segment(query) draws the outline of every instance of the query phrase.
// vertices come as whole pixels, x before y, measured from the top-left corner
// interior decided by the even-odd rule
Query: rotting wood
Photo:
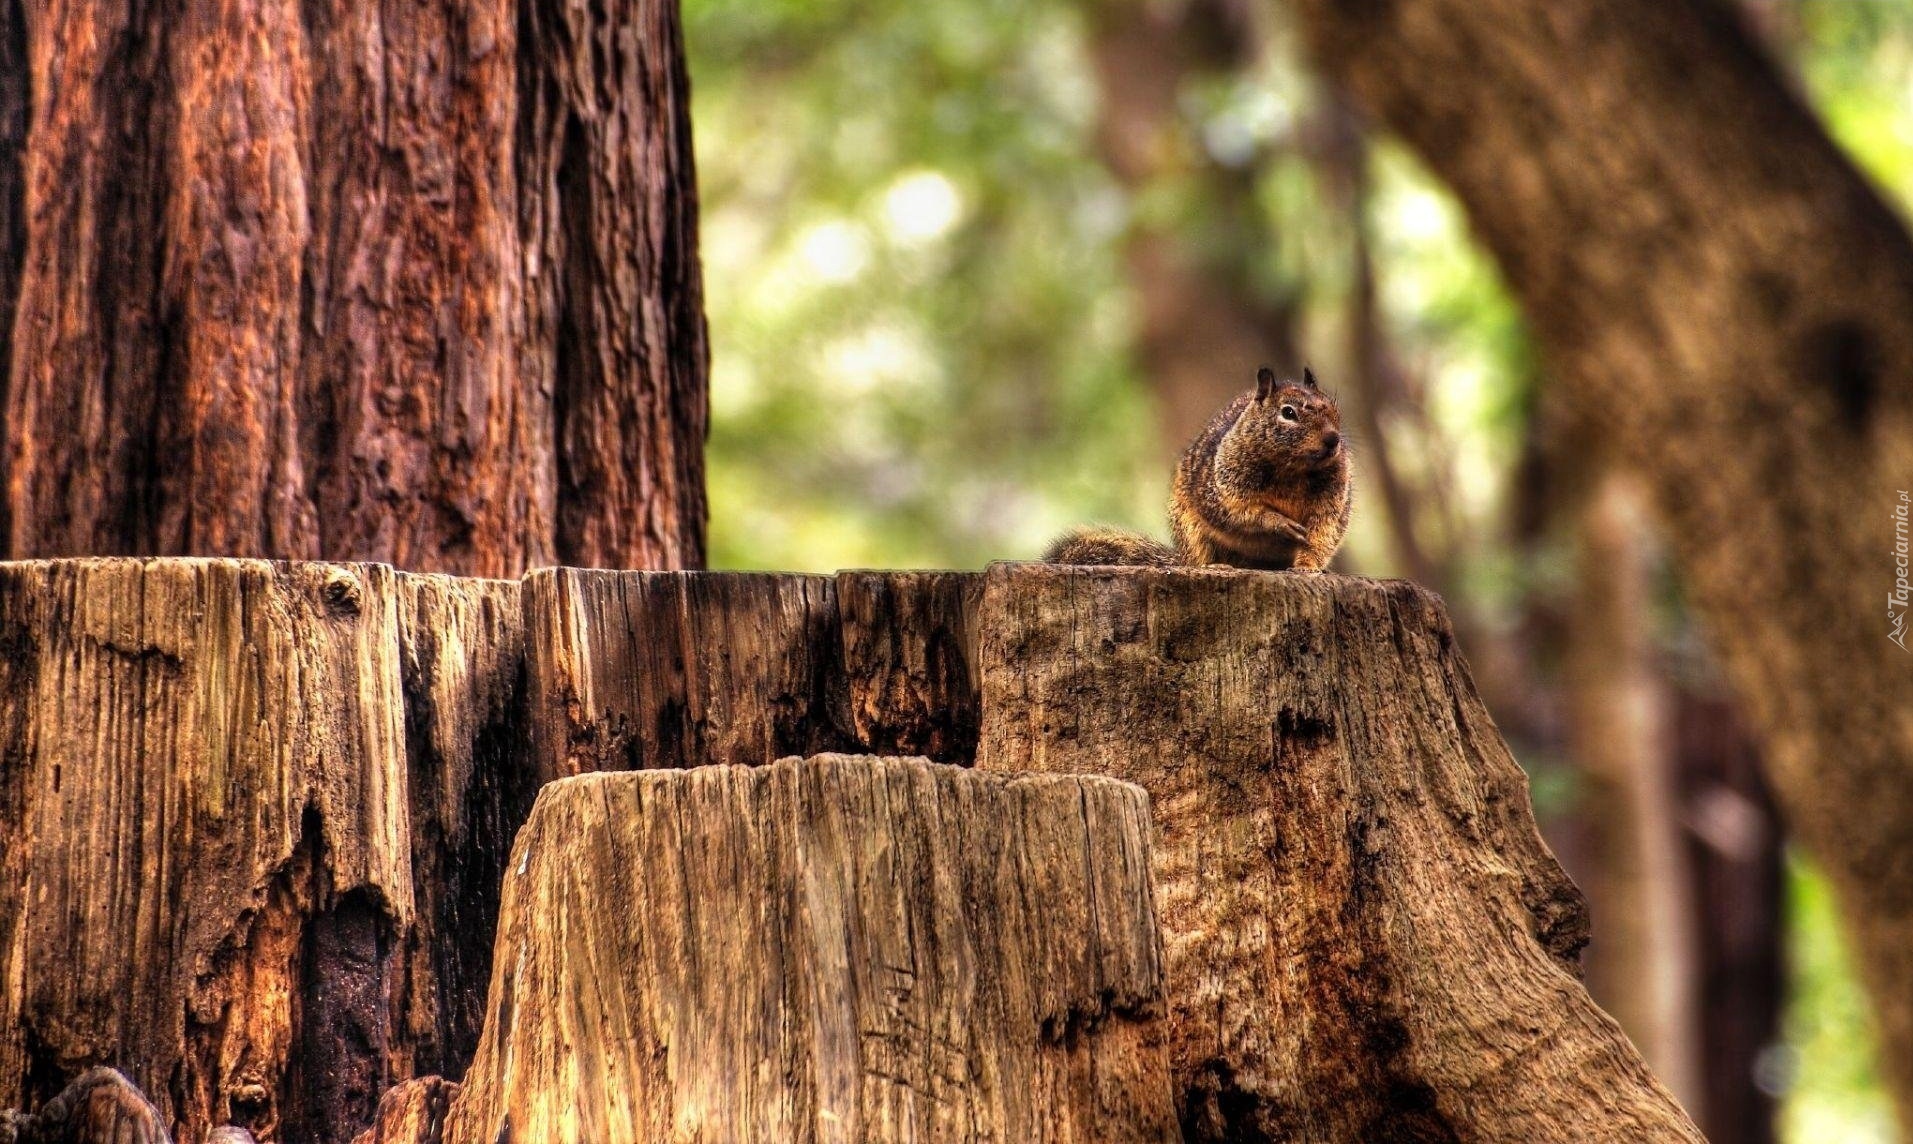
[[[940,762],[968,765],[974,758],[979,712],[975,658],[975,616],[982,590],[982,576],[969,572],[840,572],[835,579],[850,730],[860,750],[881,754],[924,756]]]
[[[1051,1040],[1074,1054],[1097,1036],[1161,1060],[1188,1139],[1695,1140],[1691,1127],[1575,980],[1582,903],[1535,835],[1523,781],[1469,684],[1436,601],[1411,587],[1331,577],[1198,570],[1118,571],[1008,565],[977,574],[847,573],[839,577],[543,571],[527,579],[522,646],[510,606],[518,585],[400,575],[382,567],[102,559],[0,567],[0,820],[24,825],[0,836],[0,950],[25,970],[0,988],[0,1104],[42,1105],[74,1069],[107,1056],[138,1062],[137,1077],[188,1141],[227,1115],[291,1142],[371,1125],[377,1089],[435,1061],[456,1063],[472,1029],[471,986],[501,839],[538,771],[695,763],[701,752],[761,767],[786,744],[927,743],[963,762],[974,736],[984,768],[1115,774],[1154,791],[1166,971],[1165,1020],[1139,1000],[1121,1021],[1045,1000]],[[695,943],[700,960],[807,957],[773,926],[726,941],[693,925],[677,954],[648,945],[657,918],[775,899],[773,873],[795,855],[639,830],[623,802],[519,849],[568,882],[569,929],[681,972]],[[863,861],[1010,879],[1024,860],[999,832],[1032,822],[980,804],[949,770],[917,764],[943,793],[929,807],[883,782],[851,812],[797,780],[730,770],[620,777],[629,787],[755,798],[813,832],[803,908],[837,908],[875,883],[817,883]],[[686,1109],[684,1076],[628,1072],[657,1064],[616,1029],[609,1039],[580,1035],[568,1067],[616,1079],[587,1129],[648,1131],[635,1091]],[[1023,1088],[948,1071],[936,1021],[913,1015],[904,1033],[930,1036],[898,1093],[853,1092],[863,1109],[954,1094],[1014,1121]],[[970,955],[985,937],[1019,965],[1094,949],[1078,927],[1058,945],[1017,906],[963,915]],[[548,1033],[532,1033],[516,976],[491,992],[487,1038],[510,1038],[525,1069],[558,1069]],[[556,1073],[514,1078],[494,1046],[491,1088],[461,1097],[478,1121],[572,1083]],[[813,1073],[729,1071],[732,1098],[800,1116]],[[386,1097],[393,1132],[441,1133],[450,1090],[421,1081]],[[1118,1104],[1115,1083],[1074,1057],[1068,1080],[1110,1124],[1154,1126],[1152,1106]],[[713,1009],[670,1035],[684,1070],[754,1016]],[[137,972],[55,973],[86,961],[95,934],[134,950]],[[943,843],[913,842],[899,815],[951,814]],[[1043,877],[1079,877],[1087,868],[1046,842],[1034,851]],[[683,883],[685,854],[733,872],[731,885]],[[828,968],[850,977],[906,962],[845,954]],[[503,743],[540,735],[555,753],[535,767]],[[521,915],[499,939],[517,962],[536,926]],[[700,808],[677,829],[715,830],[722,813]],[[560,860],[565,830],[600,840]],[[946,893],[929,874],[890,885]],[[591,870],[592,853],[620,855],[611,875]],[[153,805],[168,829],[132,829]],[[98,898],[109,924],[78,926]],[[866,980],[855,1005],[890,996]],[[694,1010],[652,1008],[665,1025]]]
[[[766,764],[780,757],[845,747],[835,594],[830,577],[760,573],[690,573],[541,569],[524,578],[524,601],[533,753],[546,779],[592,771],[687,767],[706,764]]]
[[[403,575],[381,565],[272,564],[263,561],[107,558],[0,565],[0,963],[13,967],[0,981],[0,1107],[40,1108],[83,1066],[121,1062],[180,1139],[197,1140],[229,1119],[289,1144],[334,1144],[369,1123],[381,1090],[419,1066],[461,1070],[475,1042],[503,853],[530,788],[516,780],[517,583]]]
[[[1475,694],[1438,600],[1408,583],[1217,570],[1093,570],[1015,564],[990,571],[981,608],[982,769],[1106,774],[1136,782],[1151,794],[1173,1049],[1186,1140],[1699,1142],[1699,1133],[1579,982],[1577,954],[1588,933],[1582,899],[1537,835],[1523,777]]]
[[[973,758],[977,719],[973,624],[981,574],[946,572],[844,572],[835,577],[764,573],[696,573],[542,569],[526,577],[524,598],[533,753],[547,778],[600,770],[667,768],[720,763],[761,765],[789,755],[851,749],[875,753],[922,754],[939,761],[966,764]]]

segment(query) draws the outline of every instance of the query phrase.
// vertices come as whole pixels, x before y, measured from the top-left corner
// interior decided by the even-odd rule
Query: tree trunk
[[[683,1139],[723,1141],[1171,1141],[1176,1132],[1161,1036],[1161,957],[1147,873],[1148,803],[1137,788],[1099,778],[1004,778],[914,761],[824,756],[765,767],[584,776],[546,787],[513,853],[485,1040],[447,1119],[447,1144],[487,1144],[501,1138],[617,1144]]]
[[[1641,490],[1624,474],[1598,470],[1575,508],[1578,549],[1577,587],[1565,618],[1564,679],[1570,750],[1584,789],[1581,813],[1591,840],[1586,886],[1597,931],[1588,954],[1589,991],[1629,1034],[1654,1072],[1687,1107],[1698,1108],[1701,1095],[1699,981],[1692,886],[1679,816],[1681,807],[1672,770],[1669,688],[1660,677],[1652,637],[1655,577],[1649,553],[1652,534]]]
[[[1701,1123],[1710,1139],[1725,1144],[1772,1144],[1776,1139],[1774,1086],[1760,1083],[1761,1064],[1780,1038],[1786,971],[1781,939],[1786,924],[1782,834],[1777,811],[1761,774],[1759,755],[1732,704],[1721,696],[1684,688],[1677,691],[1674,719],[1680,809],[1686,826],[1687,862],[1695,888],[1702,1081]]]
[[[1299,367],[1294,337],[1295,302],[1257,279],[1267,271],[1274,240],[1255,191],[1262,155],[1237,155],[1233,164],[1213,158],[1188,111],[1188,99],[1199,84],[1241,74],[1253,63],[1259,46],[1253,5],[1239,0],[1097,0],[1084,6],[1090,32],[1090,53],[1100,92],[1097,142],[1105,164],[1130,197],[1132,215],[1123,250],[1138,313],[1137,351],[1157,396],[1167,454],[1177,456],[1223,406],[1249,386],[1258,365],[1273,361],[1285,370]]]
[[[982,604],[983,726],[978,765],[991,769],[1102,773],[1136,782],[1150,792],[1157,835],[1156,872],[1167,954],[1171,1046],[1186,1140],[1700,1141],[1700,1134],[1578,982],[1577,952],[1588,937],[1583,902],[1536,833],[1523,778],[1474,693],[1437,600],[1407,584],[1232,572],[1111,572],[1028,566],[993,573]]]
[[[377,560],[420,570],[514,576],[543,563],[693,567],[702,561],[706,358],[685,81],[676,5],[669,0],[580,5],[538,0],[443,1],[392,8],[266,0],[160,5],[0,2],[0,306],[4,412],[4,551],[13,555],[190,554]]]
[[[183,1141],[233,1120],[283,1142],[335,1144],[369,1123],[381,1090],[418,1067],[461,1070],[476,1041],[504,850],[527,809],[516,750],[518,584],[399,574],[384,566],[274,565],[265,562],[106,559],[0,565],[0,963],[12,967],[0,980],[0,1107],[40,1107],[85,1065],[119,1062]]]
[[[1913,1109],[1913,858],[1913,721],[1913,667],[1888,635],[1904,607],[1879,603],[1895,591],[1895,519],[1913,467],[1913,245],[1905,228],[1787,87],[1727,6],[1700,0],[1621,8],[1600,1],[1394,0],[1353,5],[1298,0],[1323,65],[1403,136],[1456,191],[1523,302],[1555,371],[1588,422],[1608,427],[1631,463],[1650,480],[1689,590],[1758,732],[1781,807],[1836,886],[1882,1029],[1884,1065],[1904,1115]]]

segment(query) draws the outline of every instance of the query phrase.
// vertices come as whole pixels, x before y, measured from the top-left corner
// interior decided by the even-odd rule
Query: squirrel
[[[1282,382],[1266,365],[1258,371],[1256,390],[1243,393],[1220,412],[1183,454],[1177,469],[1169,508],[1175,548],[1131,532],[1098,527],[1075,529],[1051,544],[1045,562],[1084,565],[1220,565],[1269,570],[1319,571],[1327,566],[1346,534],[1352,508],[1352,467],[1335,400],[1320,389],[1313,372],[1305,367],[1300,381]]]

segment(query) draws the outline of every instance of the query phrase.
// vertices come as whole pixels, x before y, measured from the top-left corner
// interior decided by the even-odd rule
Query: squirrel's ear
[[[1268,398],[1274,391],[1276,387],[1276,377],[1272,370],[1266,364],[1257,371],[1257,400]]]
[[[1318,389],[1317,381],[1310,367],[1305,366],[1303,372],[1303,376],[1302,380],[1305,387],[1311,389]]]

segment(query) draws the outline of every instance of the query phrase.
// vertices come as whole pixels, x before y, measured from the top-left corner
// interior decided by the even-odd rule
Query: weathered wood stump
[[[1577,982],[1585,910],[1536,834],[1523,780],[1469,683],[1437,601],[1407,585],[1289,574],[998,566],[986,573],[700,574],[541,570],[519,584],[407,576],[379,566],[105,560],[0,565],[0,965],[0,1105],[37,1110],[86,1065],[121,1064],[188,1144],[228,1118],[283,1141],[336,1143],[375,1123],[435,1140],[452,1123],[542,1139],[521,1116],[582,1135],[774,1123],[831,1140],[851,1115],[878,1132],[953,1116],[981,1132],[1055,1113],[1058,1132],[1149,1139],[1167,1123],[1148,1093],[1122,1106],[1109,1062],[1150,1059],[1161,1036],[1182,1131],[1189,1140],[1697,1140],[1693,1128]],[[825,798],[801,767],[591,779],[525,834],[509,876],[506,847],[539,781],[589,771],[744,763],[839,750],[923,752],[983,769],[1098,774],[1133,780],[1154,798],[1166,1009],[1159,1024],[1131,978],[1073,976],[1068,960],[1139,926],[1136,910],[1048,920],[999,895],[1021,878],[1089,877],[1055,855],[1113,844],[1101,833],[1045,836],[980,774],[842,785]],[[813,1041],[777,1041],[764,1015],[835,973],[849,1009],[790,1010]],[[425,1070],[458,1076],[476,1041],[480,982],[496,970],[485,1051],[458,1105],[438,1081],[378,1093]],[[625,974],[647,966],[619,1008],[526,1002]],[[983,954],[1031,967],[992,995],[935,990],[984,979]],[[871,917],[818,947],[818,904]],[[501,879],[519,903],[490,963]],[[1016,1041],[1030,999],[1038,1033],[1014,1060],[987,1046]],[[1070,1008],[1089,980],[1126,983],[1088,1007]],[[889,887],[860,873],[887,862],[918,880]],[[907,1034],[926,1046],[903,1066],[880,1055]],[[1044,829],[1082,831],[1080,808],[1040,818]],[[686,922],[692,903],[729,919],[730,930]],[[956,904],[930,921],[908,912],[920,900]],[[823,1054],[824,1071],[797,1069],[798,1050]],[[652,823],[668,789],[681,817]],[[900,992],[899,965],[931,978]]]
[[[336,1143],[369,1122],[382,1089],[418,1068],[459,1069],[476,1041],[504,850],[529,804],[530,785],[513,780],[519,670],[517,583],[400,574],[380,565],[272,564],[258,561],[101,559],[0,564],[0,966],[0,1107],[39,1108],[80,1068],[104,1061],[122,1066],[180,1138],[194,1142],[231,1119],[282,1141]]]
[[[1151,792],[1171,1009],[1170,1032],[1187,1140],[1588,1142],[1699,1141],[1699,1133],[1579,982],[1577,957],[1588,930],[1581,898],[1536,833],[1524,780],[1469,681],[1438,599],[1406,583],[1215,570],[1109,571],[1027,566],[993,569],[981,607],[982,768],[1111,774]]]
[[[508,878],[484,1042],[446,1123],[449,1144],[518,1140],[646,1144],[657,1141],[1172,1141],[1174,1110],[1160,1037],[1160,949],[1149,888],[1146,800],[1138,788],[1100,778],[994,776],[917,761],[829,755],[762,766],[581,776],[547,786],[518,840]]]
[[[0,1111],[0,1144],[172,1144],[159,1113],[123,1075],[111,1068],[97,1067],[84,1072],[33,1115],[20,1115],[10,1111]]]

